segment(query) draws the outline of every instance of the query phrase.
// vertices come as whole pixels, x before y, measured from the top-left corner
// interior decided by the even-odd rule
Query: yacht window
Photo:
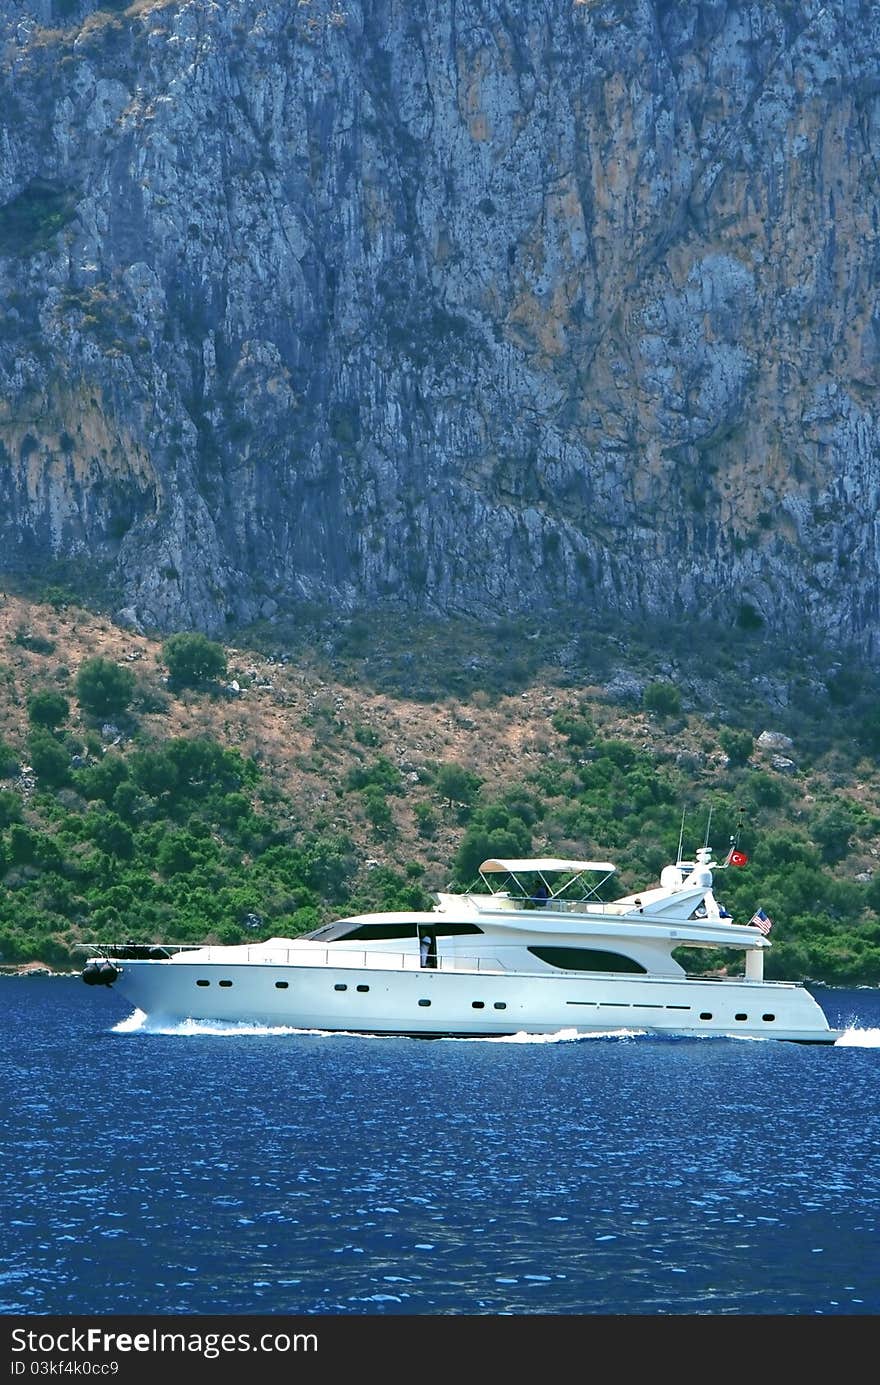
[[[762,1020],[766,1022],[771,1022],[775,1020],[775,1014],[762,1014]]]
[[[428,999],[419,999],[418,1004],[422,1007],[428,1007],[431,1005],[431,1001]]]
[[[368,992],[370,988],[368,985],[358,985],[356,988],[358,992]]]
[[[480,1001],[472,1002],[472,1008],[477,1009],[481,1009],[485,1008],[484,1002]]]
[[[495,1002],[493,1008],[497,1010],[505,1010],[507,1007],[506,1003],[502,1002]]]
[[[432,922],[431,929],[437,937],[471,935],[482,935],[485,930],[473,924],[467,923],[440,922],[436,924]]]
[[[210,985],[210,981],[204,979],[200,979],[196,981],[196,985],[201,987],[205,987]]]
[[[347,984],[341,983],[337,983],[334,987],[334,991],[343,992],[348,990]]]
[[[749,1018],[746,1013],[737,1013],[734,1018],[738,1021],[745,1021]]]
[[[707,1012],[703,1012],[699,1015],[701,1020],[712,1020],[713,1016],[712,1013]]]
[[[365,924],[359,925],[341,935],[346,941],[353,940],[385,940],[409,938],[415,938],[417,933],[416,923],[383,923],[381,924]]]
[[[289,987],[289,983],[285,981],[275,981],[275,988],[280,989],[286,989]]]
[[[228,988],[232,986],[233,982],[230,980],[220,980],[218,984],[221,987]]]
[[[622,954],[602,950],[553,946],[535,946],[528,949],[530,953],[545,962],[561,969],[646,974],[647,968],[633,959]]]

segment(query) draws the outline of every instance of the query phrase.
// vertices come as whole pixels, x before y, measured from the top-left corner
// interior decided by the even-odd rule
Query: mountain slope
[[[7,965],[37,958],[65,965],[79,940],[230,941],[302,931],[329,917],[369,908],[428,907],[431,891],[470,881],[487,855],[545,854],[613,859],[624,889],[650,885],[677,850],[684,812],[684,852],[708,839],[722,858],[733,835],[750,858],[748,868],[720,873],[717,893],[740,921],[761,904],[775,921],[770,969],[775,975],[880,984],[880,780],[874,755],[880,734],[877,687],[838,665],[776,663],[780,679],[765,675],[771,651],[755,637],[717,646],[712,661],[669,638],[663,659],[620,633],[565,645],[560,631],[521,624],[494,631],[465,622],[342,621],[303,614],[288,642],[226,648],[227,676],[205,688],[175,691],[165,680],[161,645],[55,596],[41,605],[6,592],[0,607],[0,950]],[[80,670],[95,657],[135,673],[129,708],[96,718],[83,707]],[[62,697],[55,731],[29,727]]]
[[[561,610],[699,618],[733,608],[742,620],[878,655],[876,239],[879,11],[865,0],[748,5],[736,0],[425,4],[160,0],[97,8],[88,0],[0,0],[0,295],[0,544],[6,571],[44,571],[49,557],[79,590],[111,591],[132,628],[228,630],[305,600],[482,616]]]

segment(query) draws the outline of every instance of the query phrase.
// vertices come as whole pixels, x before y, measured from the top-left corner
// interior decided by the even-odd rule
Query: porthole
[[[356,989],[360,992],[364,993],[369,991],[370,987],[367,985],[358,985]]]
[[[740,1022],[747,1021],[748,1017],[747,1013],[740,1012],[735,1015],[735,1019]]]
[[[226,979],[218,981],[219,986],[223,988],[227,988],[231,987],[234,983],[230,980]]]
[[[712,1020],[713,1016],[711,1012],[702,1012],[700,1015],[700,1019],[705,1021]]]
[[[286,989],[289,987],[289,983],[285,981],[275,981],[275,989]]]
[[[210,985],[210,981],[205,979],[200,979],[196,981],[196,985],[200,987],[206,987]]]
[[[486,1007],[483,1001],[476,1001],[472,1003],[472,1007],[476,1010],[480,1010]]]
[[[764,1022],[771,1022],[775,1021],[775,1014],[769,1013],[761,1015]]]
[[[419,999],[418,1003],[420,1007],[428,1007],[431,1005],[431,1001],[428,999]]]
[[[347,984],[339,983],[334,986],[334,990],[338,992],[343,992],[348,990]]]
[[[506,1003],[502,1002],[495,1002],[493,1008],[497,1010],[505,1010],[507,1007]]]

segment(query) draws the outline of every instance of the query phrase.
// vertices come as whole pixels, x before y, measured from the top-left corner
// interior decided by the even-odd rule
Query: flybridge
[[[585,900],[595,896],[603,883],[617,870],[611,862],[576,861],[556,858],[493,859],[483,862],[479,869],[480,878],[492,894],[509,893],[508,888],[500,888],[486,877],[499,876],[514,884],[523,898],[539,901],[563,897]],[[591,885],[584,877],[590,874],[599,874],[603,877]],[[581,890],[575,894],[575,888],[579,885]],[[525,881],[520,877],[532,877]],[[552,879],[561,876],[561,881]]]

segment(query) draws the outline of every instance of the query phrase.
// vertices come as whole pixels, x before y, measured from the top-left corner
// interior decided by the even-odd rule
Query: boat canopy
[[[556,858],[496,859],[490,858],[479,867],[480,878],[493,894],[507,893],[503,886],[499,889],[486,877],[502,875],[514,884],[523,898],[539,904],[564,896],[571,898],[573,891],[579,887],[584,900],[596,895],[600,887],[617,868],[610,862],[575,861]],[[601,879],[590,885],[582,878],[589,874],[600,874]],[[523,881],[520,877],[533,877],[538,876],[539,885]],[[553,877],[563,876],[562,882],[553,883]]]
[[[614,864],[606,862],[573,861],[554,858],[533,858],[529,859],[510,860],[490,859],[482,863],[479,869],[480,874],[518,874],[531,872],[544,873],[574,873],[578,874],[589,871],[595,872],[614,873],[616,869]]]

